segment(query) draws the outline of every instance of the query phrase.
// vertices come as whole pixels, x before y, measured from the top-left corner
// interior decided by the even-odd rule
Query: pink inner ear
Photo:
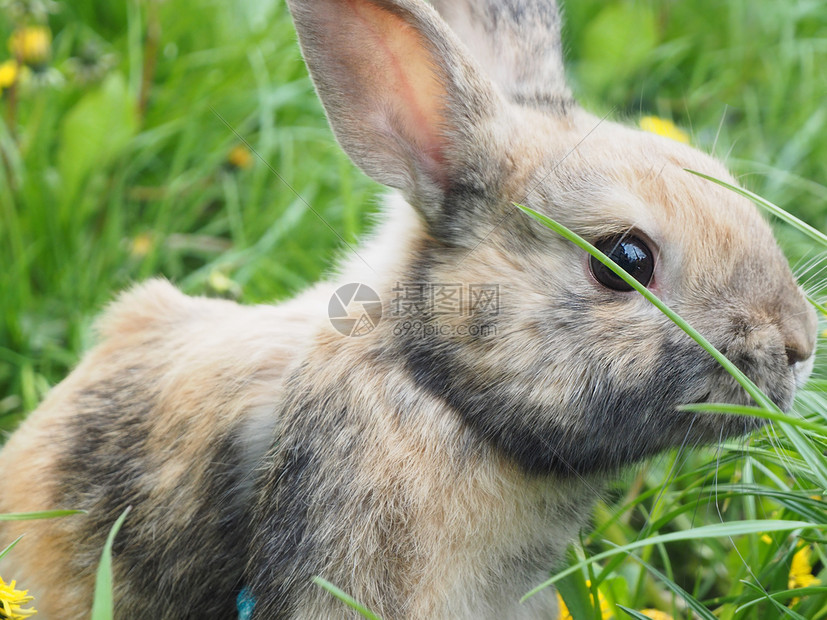
[[[365,0],[347,0],[362,32],[354,33],[353,42],[364,49],[351,55],[351,59],[365,63],[360,72],[379,92],[365,94],[366,99],[379,97],[386,108],[387,121],[397,137],[411,146],[428,174],[442,185],[446,178],[444,151],[445,141],[442,131],[447,94],[438,64],[432,58],[431,51],[420,34],[400,17]]]

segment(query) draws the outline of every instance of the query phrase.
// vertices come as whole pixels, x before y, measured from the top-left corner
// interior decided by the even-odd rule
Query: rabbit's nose
[[[788,344],[785,349],[786,355],[788,360],[788,364],[791,366],[799,362],[802,362],[810,357],[812,351],[805,350],[800,347],[795,345],[791,346]]]
[[[788,332],[785,336],[785,351],[789,366],[811,359],[814,353],[816,337],[815,332],[815,324],[811,325],[807,325],[805,329]]]
[[[815,352],[818,328],[818,320],[815,310],[805,299],[799,288],[796,296],[791,295],[787,297],[788,303],[780,307],[781,320],[779,325],[784,344],[787,359],[790,366],[810,360]]]

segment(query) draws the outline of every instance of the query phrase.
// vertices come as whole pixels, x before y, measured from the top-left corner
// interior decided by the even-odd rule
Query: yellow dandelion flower
[[[558,591],[557,593],[557,597],[559,612],[559,620],[573,620],[572,616],[569,611],[562,597]]]
[[[763,534],[760,539],[765,543],[768,544],[772,544],[773,540],[768,534]]]
[[[153,244],[152,237],[148,234],[144,233],[136,236],[132,241],[130,249],[130,253],[134,256],[138,258],[146,256],[152,248]]]
[[[249,149],[242,145],[237,145],[228,153],[227,160],[231,167],[239,169],[246,169],[251,167],[253,163],[253,157]]]
[[[646,116],[640,119],[640,127],[645,131],[657,134],[685,144],[689,144],[689,138],[688,134],[676,126],[672,121],[658,117],[652,116]]]
[[[35,25],[19,28],[13,32],[9,40],[9,49],[18,61],[35,69],[41,68],[47,64],[51,55],[51,33],[48,27]]]
[[[601,613],[602,618],[609,619],[614,617],[611,612],[611,608],[609,603],[602,593],[603,592],[598,591],[598,597]]]
[[[22,606],[28,604],[35,597],[28,595],[28,590],[16,590],[16,581],[12,580],[8,585],[0,576],[0,620],[23,620],[37,613],[35,609],[22,609]]]
[[[674,620],[672,616],[665,612],[655,609],[644,609],[639,612],[646,616],[652,620]]]
[[[208,275],[207,283],[209,287],[213,292],[223,296],[236,298],[240,297],[242,291],[241,286],[219,270],[214,270]]]
[[[611,608],[608,601],[600,590],[598,590],[598,599],[601,612],[601,616],[605,619],[609,620],[614,617],[611,612]],[[559,620],[573,620],[572,616],[559,592],[558,591],[557,597],[559,612]],[[590,581],[587,581],[585,585],[590,586]],[[660,618],[655,620],[661,620]]]
[[[812,575],[812,564],[810,558],[812,548],[808,545],[803,547],[793,555],[792,561],[788,579],[788,588],[791,589],[807,587],[821,584],[819,579]]]
[[[0,63],[0,93],[6,88],[10,87],[17,81],[19,74],[19,69],[17,61],[13,59]]]

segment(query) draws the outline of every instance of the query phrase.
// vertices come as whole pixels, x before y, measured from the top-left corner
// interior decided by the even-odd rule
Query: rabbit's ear
[[[303,53],[337,139],[356,164],[377,181],[402,190],[428,221],[439,214],[428,212],[457,181],[457,177],[489,147],[496,136],[494,120],[506,104],[494,85],[474,64],[452,32],[432,8],[420,0],[288,0]]]
[[[565,81],[560,30],[560,17],[555,0],[432,0],[432,3],[452,29],[469,49],[479,65],[487,70],[490,76],[509,100],[515,103],[543,109],[562,116],[575,103]]]

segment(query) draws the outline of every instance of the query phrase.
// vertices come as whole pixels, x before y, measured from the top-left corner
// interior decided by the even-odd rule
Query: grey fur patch
[[[110,527],[128,505],[133,508],[116,539],[113,556],[115,582],[129,585],[117,588],[116,612],[124,618],[152,617],[172,620],[183,617],[206,618],[214,614],[231,618],[235,613],[235,597],[241,587],[247,520],[244,498],[235,493],[243,473],[239,468],[241,458],[236,436],[229,435],[210,447],[210,465],[206,481],[180,480],[184,505],[159,505],[150,498],[158,450],[146,443],[157,399],[148,386],[132,384],[125,375],[101,383],[77,396],[77,415],[96,422],[73,427],[62,445],[59,470],[63,473],[58,505],[89,511],[85,517],[72,520],[76,545],[71,574],[79,579],[93,574]],[[176,513],[183,509],[191,511],[191,519],[183,526]],[[204,549],[209,549],[210,562],[204,562]],[[185,505],[192,500],[189,491],[195,490],[193,505]],[[133,369],[136,376],[141,376],[141,369]]]

